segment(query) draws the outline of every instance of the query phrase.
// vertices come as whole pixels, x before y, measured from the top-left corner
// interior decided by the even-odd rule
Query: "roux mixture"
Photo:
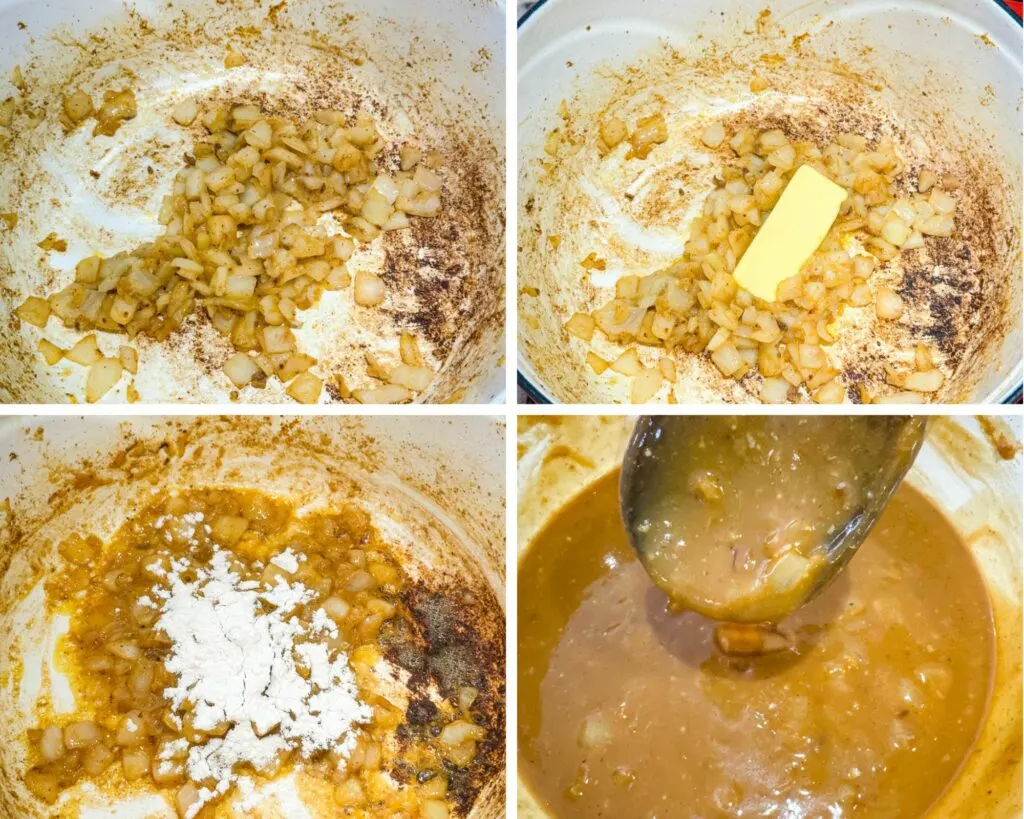
[[[252,785],[298,770],[302,787],[328,815],[366,817],[387,814],[443,819],[462,812],[479,764],[478,745],[488,734],[480,708],[485,699],[463,668],[461,686],[432,699],[428,691],[402,692],[381,675],[382,661],[396,650],[407,659],[416,656],[420,625],[409,601],[412,584],[366,512],[354,506],[304,515],[286,501],[259,493],[235,490],[199,490],[174,494],[138,511],[106,545],[93,536],[73,535],[58,546],[67,567],[47,584],[49,604],[71,619],[59,660],[70,679],[76,702],[74,714],[53,714],[43,705],[38,729],[29,732],[31,766],[24,781],[36,797],[54,804],[64,791],[87,778],[115,794],[139,781],[167,794],[181,817],[227,816],[224,795],[233,798],[241,776]],[[196,761],[224,754],[236,729],[250,729],[230,720],[207,726],[199,720],[211,701],[174,703],[169,693],[184,682],[169,665],[177,647],[163,626],[169,576],[191,580],[215,563],[226,554],[233,573],[263,596],[255,614],[263,617],[284,590],[303,589],[304,597],[285,617],[332,660],[353,670],[361,714],[336,744],[310,752],[305,743],[279,741],[280,750],[242,761],[222,784],[196,772]],[[327,689],[314,665],[298,644],[294,651],[298,674]],[[284,734],[284,726],[256,726],[252,728],[261,739]],[[224,587],[208,586],[208,593],[227,606]],[[198,642],[216,625],[203,623],[191,637]],[[270,650],[267,645],[247,645],[246,652],[257,656]],[[284,703],[288,694],[283,688],[267,695]]]
[[[827,554],[857,528],[865,513],[882,503],[911,464],[925,421],[892,416],[856,417],[783,416],[709,416],[705,417],[652,417],[639,420],[633,439],[640,445],[636,467],[628,470],[623,492],[628,490],[634,541],[643,552],[647,569],[665,591],[681,605],[718,619],[749,622],[774,620],[794,610],[828,574]]]
[[[870,816],[874,819],[915,819],[922,816],[951,782],[971,748],[984,714],[991,683],[994,645],[991,610],[980,574],[953,529],[926,499],[904,484],[844,573],[818,597],[779,624],[795,641],[791,651],[754,658],[733,659],[717,652],[713,636],[715,623],[693,612],[673,613],[629,546],[617,510],[617,474],[610,474],[565,506],[528,547],[520,565],[519,640],[519,767],[527,784],[552,817],[814,817]]]

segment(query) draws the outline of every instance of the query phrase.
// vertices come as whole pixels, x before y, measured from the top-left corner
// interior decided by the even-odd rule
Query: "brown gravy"
[[[744,817],[918,819],[950,784],[971,748],[984,715],[992,677],[994,644],[991,608],[979,571],[953,529],[924,497],[904,485],[847,569],[818,597],[779,624],[796,641],[793,651],[756,658],[728,658],[714,648],[714,622],[692,612],[670,613],[665,595],[654,585],[629,546],[618,513],[617,474],[611,474],[565,506],[529,546],[519,567],[519,771],[551,817],[678,818]]]

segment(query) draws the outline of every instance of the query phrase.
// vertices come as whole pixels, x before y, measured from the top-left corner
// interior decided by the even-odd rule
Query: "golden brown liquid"
[[[553,817],[615,817],[699,819],[705,817],[870,817],[874,819],[920,818],[954,777],[978,733],[991,685],[994,645],[991,611],[984,585],[969,553],[940,513],[916,492],[904,485],[844,573],[818,597],[779,625],[795,637],[794,651],[756,658],[727,658],[716,650],[713,639],[714,623],[693,612],[674,614],[629,547],[617,510],[617,476],[613,473],[567,505],[531,543],[519,568],[519,767],[529,787]]]

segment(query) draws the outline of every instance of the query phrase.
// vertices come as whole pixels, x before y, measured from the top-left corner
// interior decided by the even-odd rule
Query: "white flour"
[[[236,804],[238,808],[247,813],[251,812],[264,803],[270,801],[276,801],[281,814],[288,819],[313,819],[297,790],[293,774],[268,783],[258,790],[252,780],[244,776],[238,778],[237,785],[240,798]]]
[[[311,634],[324,634],[330,637],[337,637],[339,632],[336,624],[323,608],[319,608],[313,613],[310,629]]]
[[[183,514],[179,519],[164,515],[158,518],[154,524],[154,528],[163,530],[164,536],[169,543],[175,540],[192,541],[198,528],[201,523],[205,532],[209,535],[211,528],[204,523],[204,515],[200,512],[191,512]]]
[[[282,569],[290,574],[294,574],[298,570],[299,558],[290,547],[283,552],[270,559],[270,563]]]
[[[176,678],[176,685],[163,691],[178,716],[190,710],[193,727],[207,731],[225,723],[231,726],[223,738],[210,738],[205,744],[189,746],[186,765],[191,780],[213,786],[200,788],[200,799],[186,815],[189,819],[208,801],[228,790],[239,779],[233,767],[246,762],[258,771],[273,771],[282,752],[297,749],[304,758],[331,748],[344,758],[350,754],[356,741],[353,727],[370,720],[373,712],[359,700],[355,679],[346,655],[339,651],[332,662],[326,645],[310,640],[315,633],[331,633],[321,619],[314,628],[305,626],[291,613],[316,595],[304,586],[279,577],[272,587],[253,581],[243,581],[231,570],[229,554],[217,550],[208,566],[190,570],[196,579],[187,583],[181,576],[192,567],[184,560],[174,560],[166,577],[167,587],[153,589],[161,615],[154,626],[167,634],[173,645],[165,666]],[[305,668],[307,680],[298,670]]]

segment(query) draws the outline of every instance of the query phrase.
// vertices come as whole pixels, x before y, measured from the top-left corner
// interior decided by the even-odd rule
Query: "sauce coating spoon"
[[[926,419],[906,416],[648,416],[638,420],[627,448],[620,479],[620,509],[632,545],[648,573],[675,605],[730,623],[775,623],[811,599],[847,564],[883,512],[891,496],[912,465],[925,437]]]

